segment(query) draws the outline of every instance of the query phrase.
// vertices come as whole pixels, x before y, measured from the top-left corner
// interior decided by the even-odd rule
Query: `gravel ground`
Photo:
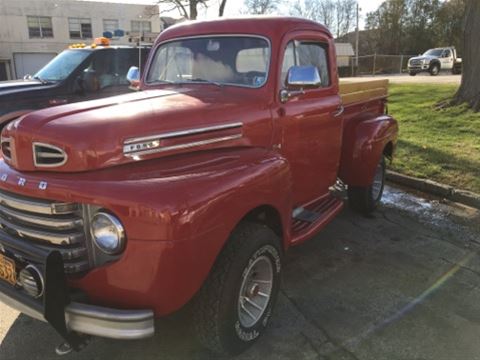
[[[412,195],[398,188],[387,187],[382,207],[371,217],[362,217],[347,209],[314,239],[290,251],[284,270],[284,284],[270,328],[254,347],[235,359],[353,359],[420,359],[425,360],[480,359],[480,286],[480,259],[478,252],[480,245],[480,212],[458,205]],[[159,321],[156,337],[140,341],[124,342],[95,338],[83,352],[67,355],[67,359],[211,359],[213,355],[201,348],[193,339],[188,319],[181,313],[173,317]],[[0,303],[0,359],[55,359],[54,348],[61,340],[48,325],[19,314]]]

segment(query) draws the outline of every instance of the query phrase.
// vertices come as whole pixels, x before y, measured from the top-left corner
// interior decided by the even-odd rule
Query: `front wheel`
[[[282,260],[282,255],[279,239],[272,230],[264,225],[248,222],[239,225],[220,254],[206,282],[198,295],[194,317],[198,338],[204,346],[219,354],[234,355],[243,351],[253,344],[264,331],[268,324],[279,291]]]
[[[373,183],[367,187],[348,187],[348,196],[351,207],[355,210],[364,214],[368,214],[374,211],[377,207],[382,197],[385,183],[386,164],[384,156],[382,156],[376,168]]]
[[[430,72],[431,76],[437,76],[440,72],[440,65],[436,64],[433,64],[430,68]]]
[[[417,74],[417,72],[411,71],[409,73],[410,76],[416,76]]]

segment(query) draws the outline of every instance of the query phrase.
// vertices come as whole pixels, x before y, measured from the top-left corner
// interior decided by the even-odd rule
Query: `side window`
[[[314,66],[318,69],[321,79],[322,87],[328,87],[330,84],[330,78],[329,74],[327,45],[322,43],[310,42],[292,41],[287,46],[284,56],[282,67],[282,82],[286,83],[288,71],[291,66]]]
[[[444,55],[444,57],[450,57],[451,55],[451,54],[450,50],[446,49],[448,50],[445,50]]]
[[[314,66],[318,69],[321,79],[322,87],[328,87],[330,83],[328,66],[327,49],[326,51],[327,46],[320,43],[306,42],[301,42],[296,45],[297,64],[300,66]]]

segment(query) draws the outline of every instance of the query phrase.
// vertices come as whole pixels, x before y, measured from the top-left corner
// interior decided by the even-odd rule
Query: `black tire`
[[[279,239],[271,229],[263,225],[249,222],[244,222],[239,225],[232,234],[213,267],[209,276],[199,293],[194,306],[194,319],[197,336],[202,345],[216,353],[227,355],[236,355],[250,347],[262,334],[267,326],[279,292],[282,261],[282,253]],[[243,281],[249,273],[249,269],[259,261],[266,263],[270,262],[272,278],[270,297],[264,302],[265,310],[256,314],[259,320],[249,327],[242,326],[240,300]],[[259,289],[257,294],[265,290]]]
[[[457,75],[461,74],[461,68],[454,65],[454,67],[452,69],[452,73],[453,75]]]
[[[437,63],[435,63],[431,65],[429,71],[431,75],[431,76],[435,76],[439,75],[440,71],[440,65]]]
[[[385,183],[386,163],[383,155],[378,165],[374,181],[371,186],[365,187],[348,187],[348,193],[349,203],[352,209],[361,213],[367,215],[374,211],[377,207],[382,197]],[[381,180],[381,184],[378,189],[375,183],[375,179]]]
[[[409,73],[410,76],[416,76],[417,74],[417,72],[411,71]]]

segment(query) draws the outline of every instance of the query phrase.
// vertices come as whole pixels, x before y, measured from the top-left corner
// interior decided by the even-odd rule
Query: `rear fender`
[[[366,116],[362,116],[349,122],[344,129],[343,144],[339,175],[340,179],[348,185],[362,187],[370,186],[372,184],[376,167],[385,149],[391,150],[389,155],[393,156],[397,140],[398,128],[397,122],[391,117],[387,115],[383,115],[372,118]]]

